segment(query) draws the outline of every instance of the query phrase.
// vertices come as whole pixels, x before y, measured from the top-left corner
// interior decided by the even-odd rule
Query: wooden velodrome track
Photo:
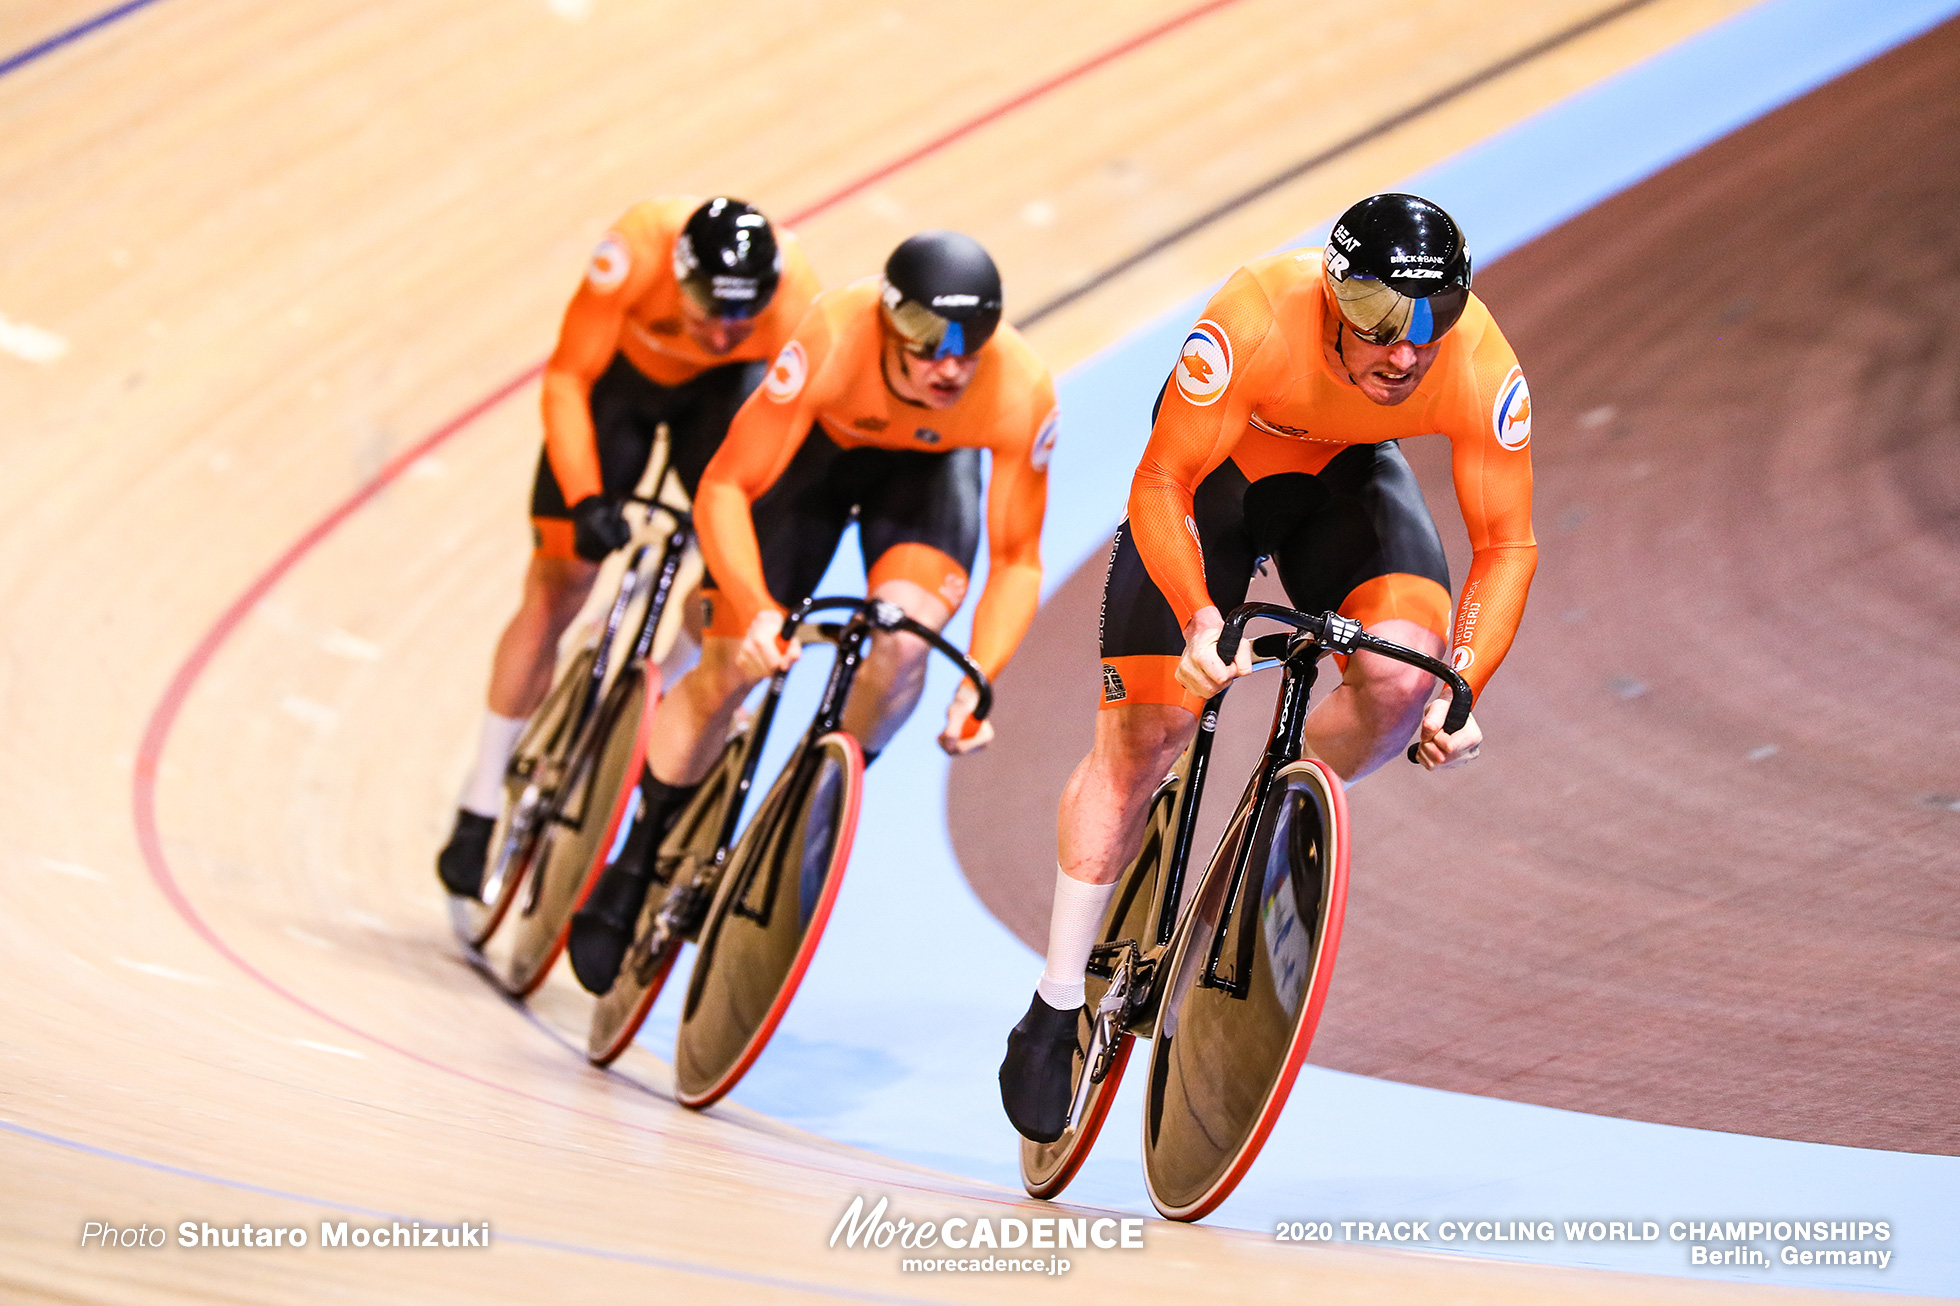
[[[363,7],[158,0],[0,79],[0,310],[41,361],[0,356],[4,515],[7,910],[1,918],[0,1293],[10,1301],[538,1301],[628,1292],[665,1299],[985,1300],[1030,1296],[1313,1293],[1330,1301],[1700,1301],[1761,1291],[1340,1248],[1306,1252],[1233,1231],[1152,1226],[1149,1254],[1086,1256],[1064,1281],[898,1274],[897,1257],[825,1251],[837,1215],[857,1192],[893,1191],[925,1217],[1011,1211],[1016,1196],[830,1145],[730,1107],[696,1117],[665,1098],[664,1067],[637,1050],[618,1076],[594,1073],[550,1034],[578,1022],[582,999],[561,978],[531,1023],[489,993],[451,946],[429,870],[478,709],[489,644],[512,602],[527,542],[522,509],[537,437],[532,377],[592,240],[628,202],[659,191],[740,193],[795,223],[827,281],[866,273],[911,229],[957,225],[994,249],[1022,316],[1212,208],[1357,135],[1365,139],[1044,317],[1031,335],[1058,371],[1320,216],[1740,7],[1734,0],[1516,4],[1497,16],[1420,3],[1351,33],[1281,0],[1135,4],[1104,14],[1023,3],[890,9],[823,3],[748,8],[426,3]],[[346,1219],[491,1220],[498,1244],[490,1253],[80,1250],[84,1222],[300,1225]],[[0,51],[23,50],[97,12],[71,0],[31,0],[0,13]],[[1350,74],[1385,41],[1403,52],[1394,78]]]

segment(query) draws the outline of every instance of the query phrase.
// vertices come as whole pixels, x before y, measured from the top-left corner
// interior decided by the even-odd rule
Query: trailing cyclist
[[[668,460],[689,495],[741,406],[820,288],[793,234],[776,231],[761,213],[737,199],[679,197],[654,199],[632,207],[597,244],[543,374],[544,445],[531,498],[534,550],[524,579],[521,603],[496,646],[475,764],[465,782],[452,834],[437,859],[439,878],[450,893],[473,898],[480,892],[489,840],[503,799],[505,769],[525,722],[549,690],[559,638],[585,601],[603,559],[631,537],[620,508],[644,475],[660,424],[668,427]]]
[[[1153,429],[1112,547],[1103,605],[1101,705],[1093,748],[1070,778],[1058,810],[1059,862],[1045,971],[999,1071],[1004,1107],[1018,1130],[1036,1143],[1058,1139],[1066,1124],[1085,968],[1121,871],[1137,855],[1150,795],[1195,733],[1199,707],[1252,665],[1248,641],[1228,666],[1215,654],[1223,613],[1242,602],[1255,567],[1270,558],[1296,608],[1338,611],[1380,637],[1439,658],[1448,646],[1453,665],[1478,692],[1505,656],[1521,618],[1537,554],[1531,526],[1530,396],[1514,354],[1471,286],[1471,259],[1458,225],[1438,206],[1412,195],[1376,194],[1345,212],[1325,247],[1265,257],[1243,266],[1212,299],[1186,338],[1153,415]],[[1449,735],[1429,675],[1365,652],[1347,660],[1342,682],[1308,717],[1305,743],[1350,785],[1396,754],[1420,730],[1419,761],[1432,770],[1476,757],[1482,736],[1474,717]],[[1396,440],[1434,432],[1451,440],[1455,490],[1474,552],[1453,623],[1443,546]]]
[[[987,251],[967,236],[937,230],[910,237],[892,253],[881,277],[821,294],[755,394],[745,403],[704,475],[695,502],[696,527],[711,579],[703,588],[706,630],[700,662],[663,699],[653,715],[635,825],[573,922],[568,952],[581,983],[596,994],[610,990],[653,873],[647,853],[677,816],[712,765],[748,690],[796,656],[779,638],[785,612],[814,592],[848,524],[855,519],[871,596],[891,602],[924,626],[941,630],[965,596],[981,530],[981,450],[992,451],[991,482],[985,502],[991,568],[975,617],[971,655],[990,678],[1005,664],[1035,615],[1041,574],[1038,546],[1057,417],[1049,371],[1012,326],[1001,325],[1001,279]],[[922,692],[928,649],[916,636],[880,633],[857,677],[842,722],[871,760],[910,714]],[[985,745],[993,727],[971,721],[976,687],[963,681],[948,712],[939,744],[956,755]]]

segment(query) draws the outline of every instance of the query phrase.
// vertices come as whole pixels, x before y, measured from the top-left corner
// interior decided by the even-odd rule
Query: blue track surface
[[[1781,1283],[1939,1294],[1960,1294],[1960,1244],[1951,1231],[1960,1204],[1960,1159],[1859,1150],[1645,1124],[1388,1083],[1308,1066],[1258,1165],[1210,1222],[1269,1232],[1277,1220],[1655,1220],[1664,1234],[1653,1242],[1442,1242],[1433,1223],[1428,1247],[1542,1262]],[[734,1096],[749,1106],[824,1135],[975,1178],[1017,1186],[1016,1139],[1001,1113],[993,1078],[1005,1032],[1023,1010],[1040,962],[988,915],[962,883],[944,827],[946,763],[928,729],[952,690],[951,674],[936,669],[921,711],[872,772],[853,864],[823,947],[774,1043]],[[1403,185],[1440,201],[1461,219],[1485,263],[1692,151],[1953,15],[1956,0],[1773,0],[1569,100]],[[1063,378],[1064,435],[1052,465],[1051,510],[1043,544],[1051,589],[1108,540],[1145,435],[1148,405],[1202,299],[1193,299]],[[1888,1268],[1697,1268],[1665,1229],[1673,1220],[1888,1220]],[[1134,1073],[1091,1160],[1067,1195],[1071,1202],[1144,1212]],[[663,1056],[671,1049],[679,982],[672,983],[643,1038]],[[862,592],[854,550],[847,547],[821,592]],[[812,667],[792,689],[784,721],[809,712],[820,677]]]

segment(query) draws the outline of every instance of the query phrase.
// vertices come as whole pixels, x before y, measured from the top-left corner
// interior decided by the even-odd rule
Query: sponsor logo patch
[[[807,378],[807,357],[799,342],[792,340],[780,351],[764,382],[763,388],[768,397],[778,402],[787,402],[795,398],[803,388]]]
[[[590,259],[586,276],[589,284],[596,290],[609,291],[623,283],[631,271],[631,259],[624,242],[609,232],[595,248]]]
[[[1052,408],[1042,423],[1030,451],[1030,462],[1034,469],[1046,473],[1059,432],[1059,407]]]
[[[1127,691],[1121,676],[1112,664],[1105,662],[1102,667],[1103,679],[1103,703],[1123,701],[1127,698]]]
[[[917,427],[913,433],[913,439],[928,445],[936,445],[942,441],[943,437],[940,433],[929,428]]]
[[[1230,380],[1232,364],[1229,341],[1221,327],[1206,318],[1200,321],[1185,338],[1174,373],[1178,392],[1194,406],[1209,406],[1221,396]]]
[[[1473,665],[1475,658],[1473,650],[1467,645],[1460,645],[1454,651],[1451,661],[1452,667],[1460,673],[1468,669]]]
[[[857,429],[873,433],[882,432],[888,427],[889,423],[887,419],[874,416],[863,416],[853,420],[852,426]]]
[[[1499,444],[1507,450],[1520,450],[1529,443],[1531,432],[1531,401],[1527,385],[1520,367],[1513,366],[1499,390],[1492,411],[1493,432]]]

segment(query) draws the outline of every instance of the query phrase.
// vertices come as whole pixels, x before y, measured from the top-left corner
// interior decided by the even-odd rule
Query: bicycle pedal
[[[644,988],[651,983],[655,968],[656,959],[665,946],[656,924],[656,928],[637,938],[621,969],[632,977],[637,987]]]
[[[655,918],[654,933],[664,934],[667,938],[694,939],[705,919],[709,902],[709,896],[697,878],[671,891]]]

